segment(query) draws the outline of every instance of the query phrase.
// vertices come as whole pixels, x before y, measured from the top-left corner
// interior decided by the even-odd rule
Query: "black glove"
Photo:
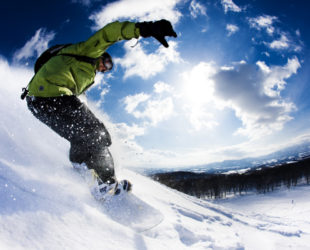
[[[136,27],[140,29],[140,35],[143,37],[149,37],[151,36],[158,40],[161,44],[167,48],[169,46],[166,40],[165,41],[165,36],[170,36],[177,37],[177,35],[173,29],[173,28],[170,22],[164,19],[161,19],[163,20],[152,22],[146,22],[136,23]]]

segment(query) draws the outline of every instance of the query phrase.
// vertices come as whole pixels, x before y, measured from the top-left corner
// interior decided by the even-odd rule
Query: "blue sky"
[[[310,86],[309,73],[309,37],[306,1],[297,1],[219,0],[168,0],[152,1],[128,0],[110,1],[88,0],[67,1],[13,1],[2,4],[1,13],[1,29],[4,39],[0,39],[0,50],[1,60],[7,62],[12,69],[23,68],[29,71],[24,81],[26,85],[36,57],[49,46],[56,44],[83,41],[104,25],[116,20],[144,21],[166,19],[172,22],[179,38],[168,38],[170,46],[166,49],[153,39],[132,40],[115,44],[107,50],[115,60],[115,68],[110,74],[98,75],[95,86],[87,92],[87,100],[94,109],[99,110],[112,134],[116,154],[121,164],[126,166],[163,167],[190,166],[228,159],[235,159],[266,154],[284,147],[310,138],[309,121],[310,102],[309,97]]]

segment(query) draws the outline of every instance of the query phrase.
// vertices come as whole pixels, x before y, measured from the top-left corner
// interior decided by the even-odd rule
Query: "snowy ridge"
[[[0,87],[0,111],[2,115],[0,137],[0,249],[104,249],[192,249],[308,249],[310,240],[310,209],[309,186],[300,187],[292,190],[257,196],[247,196],[236,199],[219,201],[213,203],[197,199],[168,188],[136,173],[118,167],[117,172],[119,178],[127,178],[133,182],[133,192],[143,200],[161,211],[166,216],[162,223],[149,231],[138,233],[121,223],[114,220],[105,214],[100,204],[93,199],[86,184],[78,173],[74,171],[68,159],[69,144],[35,119],[28,111],[24,102],[19,99],[20,87],[12,72],[8,70],[2,79],[7,79],[6,85],[12,88]]]

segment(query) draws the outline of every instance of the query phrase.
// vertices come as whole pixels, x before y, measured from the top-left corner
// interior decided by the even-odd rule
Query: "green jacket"
[[[44,64],[31,81],[29,85],[29,96],[44,97],[55,97],[65,95],[79,95],[85,91],[94,81],[97,67],[85,62],[79,61],[72,57],[68,56],[53,56],[48,62]],[[140,34],[139,29],[135,27],[135,23],[129,22],[117,22],[119,21],[108,24],[97,32],[86,41],[71,45],[61,50],[58,54],[65,53],[83,55],[94,58],[101,56],[104,51],[110,46],[116,42],[122,40],[128,40],[134,38],[138,38]]]

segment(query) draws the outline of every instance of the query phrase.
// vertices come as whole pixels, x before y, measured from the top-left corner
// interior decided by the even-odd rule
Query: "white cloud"
[[[267,57],[270,57],[270,53],[269,53],[266,51],[261,53]]]
[[[174,41],[169,42],[169,48],[164,48],[166,47],[161,46],[153,53],[146,54],[141,45],[139,44],[133,48],[131,46],[131,41],[125,43],[124,47],[126,51],[125,57],[121,59],[115,59],[114,61],[122,66],[125,70],[124,78],[128,78],[128,77],[136,75],[146,79],[157,74],[157,73],[162,72],[169,63],[173,62],[177,63],[181,61],[180,54],[176,49],[177,45]]]
[[[261,71],[267,74],[271,72],[269,67],[267,66],[265,62],[261,61],[257,61],[256,65],[261,69]],[[233,68],[232,70],[234,70]]]
[[[159,81],[155,83],[154,86],[154,92],[157,93],[170,92],[172,91],[172,87],[168,84],[161,81]]]
[[[199,14],[200,15],[206,15],[206,7],[195,0],[192,0],[190,4],[189,11],[190,9],[190,13],[193,18],[197,18]]]
[[[299,40],[299,32],[292,34],[288,33],[290,32],[285,32],[280,29],[275,27],[275,22],[278,21],[278,18],[274,16],[265,15],[254,18],[249,18],[249,23],[251,27],[256,29],[259,30],[266,30],[266,31],[269,35],[273,37],[278,37],[271,42],[265,42],[267,41],[261,42],[264,44],[268,47],[273,50],[288,50],[292,51],[299,52],[301,51],[303,46],[303,42]]]
[[[227,32],[228,30],[228,36],[230,36],[235,33],[239,30],[239,27],[235,25],[231,24],[227,24],[226,27]]]
[[[132,115],[136,118],[143,122],[145,127],[149,125],[155,126],[162,121],[169,119],[173,115],[174,111],[174,103],[173,96],[171,93],[172,87],[164,82],[159,81],[154,84],[154,92],[151,94],[139,93],[135,95],[130,95],[124,98],[123,101],[125,108],[126,112]]]
[[[173,113],[174,106],[173,101],[171,97],[161,98],[151,98],[151,96],[143,93],[140,93],[135,95],[125,97],[123,101],[125,105],[125,110],[130,114],[134,116],[135,118],[144,120],[146,119],[154,126],[160,122],[169,118]]]
[[[23,59],[27,59],[31,57],[38,56],[44,51],[48,48],[48,45],[50,41],[54,39],[56,33],[52,32],[47,32],[45,29],[41,28],[36,31],[36,32],[34,36],[28,41],[26,43],[23,47],[15,52],[13,60],[17,62],[21,61]]]
[[[274,22],[278,20],[278,18],[274,16],[265,15],[254,18],[250,18],[249,21],[251,27],[256,29],[259,30],[266,29],[267,33],[270,35],[272,35],[274,33],[275,29],[273,25]]]
[[[169,20],[173,24],[177,23],[180,17],[181,17],[181,13],[176,9],[176,5],[184,1],[182,0],[159,0],[155,1],[139,0],[120,0],[108,4],[101,9],[100,11],[95,13],[90,16],[90,19],[94,21],[97,29],[102,27],[107,24],[113,21],[127,19],[127,20],[150,21],[165,19]]]
[[[163,99],[153,100],[148,101],[144,111],[141,112],[139,111],[134,112],[134,115],[138,118],[148,118],[151,122],[151,124],[155,126],[156,125],[160,122],[169,119],[173,113],[174,107],[173,101],[172,98],[168,97]]]
[[[298,59],[296,57],[288,60],[287,64],[283,66],[275,66],[269,67],[263,62],[257,62],[258,70],[252,65],[244,64],[240,65],[234,69],[222,71],[221,69],[214,77],[215,82],[215,95],[223,101],[225,101],[227,106],[235,110],[236,116],[240,118],[243,124],[242,128],[238,129],[237,133],[247,136],[251,138],[255,138],[269,134],[277,130],[281,130],[286,122],[292,119],[290,113],[295,109],[295,105],[291,102],[282,98],[280,94],[286,84],[285,79],[288,79],[292,74],[296,74],[297,70],[300,66]]]
[[[150,97],[151,96],[144,93],[140,93],[135,95],[130,95],[126,97],[125,97],[123,101],[125,105],[125,109],[128,113],[132,113],[136,110],[140,103],[147,101]]]
[[[96,86],[100,87],[107,84],[104,78],[104,74],[97,73],[99,74],[96,74],[94,81],[94,85],[92,86]]]
[[[280,39],[279,40],[275,40],[272,42],[271,43],[267,43],[268,47],[271,47],[269,48],[277,50],[288,49],[290,46],[290,42],[286,35],[282,34]]]
[[[144,127],[140,127],[136,124],[134,124],[131,126],[127,125],[129,124],[121,123],[116,123],[118,124],[114,124],[114,133],[122,140],[127,144],[130,140],[131,144],[135,144],[133,140],[138,136],[140,136],[144,135],[145,131],[145,129]]]
[[[231,0],[221,0],[221,3],[224,9],[225,13],[229,12],[228,11],[236,12],[240,12],[243,10],[238,6]]]
[[[94,96],[94,94],[93,90],[96,90],[96,96],[99,96],[99,100],[97,101],[96,106],[99,107],[105,102],[105,98],[106,94],[108,94],[110,90],[110,85],[106,82],[105,78],[109,78],[109,74],[96,74],[94,83],[92,86],[92,88],[89,88],[86,93],[87,96]],[[82,94],[80,97],[83,96]]]
[[[268,67],[265,63],[261,62],[257,63],[260,68],[261,68],[264,75],[263,88],[264,86],[264,93],[272,97],[279,97],[282,90],[284,90],[286,83],[284,80],[289,78],[292,74],[296,74],[298,70],[301,66],[297,57],[292,58],[288,60],[287,64],[284,66],[278,66]]]
[[[219,125],[220,124],[216,121],[215,114],[211,112],[208,112],[208,108],[203,106],[198,106],[194,107],[187,107],[189,108],[187,113],[185,114],[188,118],[190,123],[192,124],[194,131],[199,131],[203,129],[212,129]]]

